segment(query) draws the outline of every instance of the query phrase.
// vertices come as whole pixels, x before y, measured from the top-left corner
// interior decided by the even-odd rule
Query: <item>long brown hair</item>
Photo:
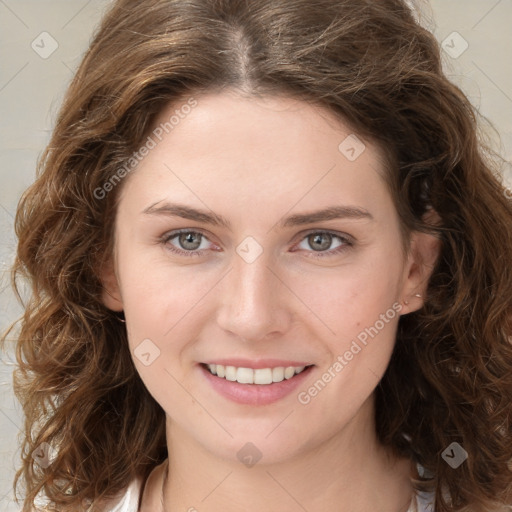
[[[435,490],[437,512],[461,510],[484,511],[512,501],[512,202],[478,143],[476,113],[462,92],[442,74],[439,45],[431,34],[417,24],[409,8],[400,0],[117,0],[105,16],[67,92],[50,142],[39,161],[37,179],[20,200],[15,225],[19,243],[13,276],[15,284],[25,278],[31,290],[17,336],[17,369],[14,388],[26,414],[22,464],[16,479],[27,487],[23,511],[30,510],[37,493],[43,493],[61,510],[77,510],[87,499],[95,503],[124,489],[135,476],[143,476],[167,457],[163,411],[145,389],[132,362],[123,324],[103,304],[99,271],[111,256],[116,202],[128,171],[127,163],[145,140],[156,115],[171,101],[177,105],[204,92],[230,87],[251,95],[286,94],[324,107],[352,126],[357,134],[379,145],[388,156],[387,177],[404,233],[416,230],[435,233],[443,242],[422,309],[400,318],[397,340],[391,362],[376,390],[376,429],[381,442],[425,467],[424,476],[411,476],[416,489]],[[443,459],[442,452],[455,441],[469,454],[467,460],[455,470]],[[43,468],[34,462],[35,451],[51,445],[57,448],[53,462]],[[431,207],[439,214],[440,226],[427,225],[422,215]]]

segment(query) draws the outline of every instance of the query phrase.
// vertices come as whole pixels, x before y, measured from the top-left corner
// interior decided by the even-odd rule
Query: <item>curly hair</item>
[[[405,236],[416,230],[436,234],[442,244],[422,309],[401,317],[391,362],[376,389],[376,427],[379,440],[395,452],[421,464],[426,472],[410,476],[416,490],[435,491],[437,512],[485,511],[512,503],[512,201],[500,179],[496,163],[486,156],[478,135],[478,115],[463,93],[442,72],[439,45],[431,33],[417,23],[409,7],[402,0],[143,0],[117,0],[104,16],[65,96],[51,140],[39,160],[36,180],[20,199],[14,225],[19,241],[12,282],[18,293],[23,279],[31,290],[17,334],[17,366],[14,389],[26,413],[21,466],[14,485],[25,484],[24,512],[32,510],[37,496],[43,492],[59,510],[78,510],[85,502],[94,504],[123,490],[136,475],[144,477],[167,457],[164,412],[145,388],[133,364],[123,324],[103,305],[100,271],[111,257],[116,208],[128,161],[143,142],[156,116],[168,103],[229,86],[250,96],[284,94],[327,108],[361,135],[381,147],[387,157],[386,176]],[[440,455],[454,441],[468,451],[467,461],[454,471]],[[44,468],[34,462],[34,454],[44,442],[56,448],[52,464]],[[424,214],[433,208],[441,220],[432,225]]]

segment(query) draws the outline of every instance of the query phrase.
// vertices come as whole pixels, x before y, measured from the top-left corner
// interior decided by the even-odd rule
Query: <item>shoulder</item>
[[[158,501],[160,496],[159,489],[161,489],[163,480],[167,466],[167,458],[163,463],[154,467],[145,481],[140,477],[134,479],[126,489],[115,499],[111,500],[101,508],[102,512],[137,512],[141,509],[146,510],[155,510],[159,509]]]
[[[139,477],[132,480],[132,482],[122,491],[115,497],[101,502],[97,507],[103,512],[139,512],[139,503],[143,487],[143,479]],[[35,498],[35,509],[30,509],[34,512],[41,510],[55,510],[51,507],[51,503],[47,498],[40,494]]]
[[[407,512],[435,512],[435,496],[436,492],[434,488],[427,491],[416,490],[410,506]],[[420,463],[416,463],[417,476],[432,478],[433,474],[426,470]],[[451,501],[449,494],[445,488],[442,493],[446,500]]]
[[[143,483],[142,478],[135,478],[130,484],[118,497],[111,500],[102,507],[103,512],[137,512],[139,509],[139,504]]]
[[[424,493],[418,492],[416,495],[416,508],[417,512],[435,512],[435,507],[434,509],[435,503],[434,504],[435,492]]]

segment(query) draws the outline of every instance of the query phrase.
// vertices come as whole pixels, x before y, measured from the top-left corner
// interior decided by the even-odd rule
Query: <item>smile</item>
[[[246,384],[267,385],[280,382],[284,380],[288,380],[304,371],[308,366],[300,366],[296,367],[292,366],[285,367],[263,368],[255,369],[244,367],[226,366],[219,364],[209,364],[205,366],[211,374],[232,382],[237,382],[241,384]]]
[[[273,360],[269,359],[265,360],[234,359],[216,362],[210,361],[196,365],[212,390],[229,400],[237,403],[252,406],[265,406],[281,400],[290,395],[310,376],[316,365],[298,361]]]

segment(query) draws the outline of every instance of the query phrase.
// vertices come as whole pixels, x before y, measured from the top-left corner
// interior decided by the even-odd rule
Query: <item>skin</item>
[[[155,469],[146,486],[141,510],[285,512],[338,510],[398,512],[407,510],[413,496],[409,478],[413,467],[409,460],[395,460],[375,439],[374,390],[388,364],[393,349],[399,316],[420,308],[430,272],[438,252],[438,242],[427,234],[412,233],[407,254],[402,254],[399,218],[383,178],[382,154],[370,141],[356,161],[350,161],[337,147],[353,130],[322,109],[288,97],[247,98],[232,91],[195,96],[199,104],[174,127],[123,182],[116,219],[114,259],[103,274],[105,303],[111,310],[124,311],[131,353],[147,338],[161,353],[148,367],[134,356],[134,363],[148,390],[165,411],[170,461],[168,476],[163,465]],[[304,385],[279,401],[261,407],[234,403],[214,391],[198,367],[199,362],[231,357],[306,360],[315,366]],[[312,386],[364,329],[371,326],[395,304],[400,304],[401,309],[308,404],[299,403],[297,395]],[[370,212],[373,218],[341,218],[282,228],[277,225],[284,217],[346,204]],[[141,213],[151,205],[161,206],[165,200],[216,213],[230,221],[231,229],[181,217]],[[187,251],[178,237],[161,240],[172,231],[185,228],[202,234],[199,257],[172,254],[170,246]],[[264,251],[254,262],[248,264],[235,250],[248,235],[254,238]],[[238,461],[237,452],[250,440],[263,456],[250,468]],[[309,234],[325,231],[351,238],[352,246],[333,236],[319,252]],[[168,106],[154,125],[167,120],[178,106]],[[341,244],[345,250],[333,254]]]

